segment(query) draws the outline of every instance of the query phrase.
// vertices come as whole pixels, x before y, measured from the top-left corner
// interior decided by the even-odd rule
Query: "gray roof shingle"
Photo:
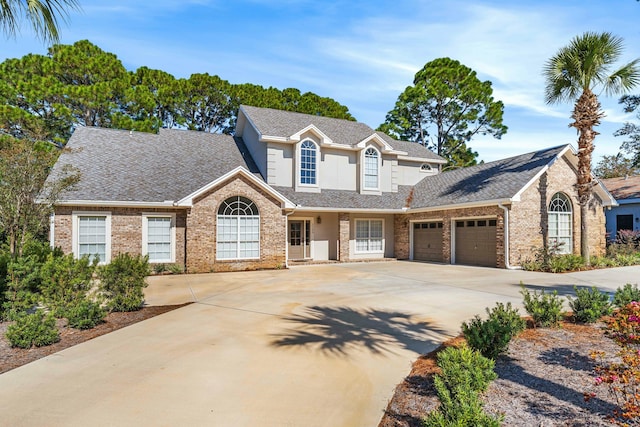
[[[436,175],[426,177],[414,187],[414,195],[411,208],[433,207],[513,198],[541,169],[553,162],[568,145],[563,145],[492,162],[446,172]]]
[[[624,177],[604,179],[600,180],[613,196],[615,199],[620,200],[633,199],[640,198],[640,176],[629,176]]]
[[[405,207],[412,186],[399,186],[397,193],[383,193],[380,195],[371,195],[361,194],[357,191],[339,190],[324,190],[320,193],[302,192],[296,192],[292,187],[282,187],[274,186],[273,188],[289,200],[295,204],[305,208],[327,208],[340,209],[397,210]]]
[[[346,120],[273,109],[255,107],[243,105],[242,108],[260,133],[266,136],[287,137],[296,133],[310,125],[314,125],[335,143],[344,145],[353,146],[376,133],[395,149],[408,152],[409,156],[435,160],[444,160],[444,159],[421,145],[404,141],[398,141],[383,133],[375,131],[364,123]]]
[[[257,169],[241,139],[226,135],[178,130],[161,129],[158,134],[98,128],[76,128],[48,179],[55,179],[67,163],[81,171],[81,180],[74,190],[65,192],[61,197],[61,201],[78,200],[153,202],[177,201],[239,166],[243,166],[251,172],[257,174]]]

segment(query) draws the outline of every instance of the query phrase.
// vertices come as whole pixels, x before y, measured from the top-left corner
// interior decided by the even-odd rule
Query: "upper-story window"
[[[309,140],[302,141],[300,152],[300,184],[307,185],[317,185],[317,147],[313,142]]]
[[[366,149],[364,156],[364,188],[371,189],[377,189],[379,186],[379,152],[374,148],[370,147]]]

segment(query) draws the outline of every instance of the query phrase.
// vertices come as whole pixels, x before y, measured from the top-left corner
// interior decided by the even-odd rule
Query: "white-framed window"
[[[73,254],[78,258],[86,255],[92,260],[97,258],[100,264],[110,263],[111,254],[111,212],[72,212],[72,219]]]
[[[422,172],[431,172],[433,169],[431,165],[427,163],[423,163],[422,165],[421,163],[420,170]]]
[[[218,210],[217,221],[217,235],[216,258],[221,260],[228,259],[247,259],[260,257],[260,218],[258,209],[254,202],[247,198],[240,196],[234,196],[225,200],[220,206]]]
[[[379,152],[373,147],[368,147],[364,153],[364,189],[379,189],[379,178],[380,156]]]
[[[570,200],[565,194],[558,192],[552,198],[549,204],[548,213],[548,240],[550,245],[557,244],[559,253],[568,254],[573,253],[572,224],[572,205]]]
[[[381,219],[358,219],[355,221],[356,237],[356,244],[355,251],[359,253],[379,253],[383,252],[384,221]]]
[[[306,140],[301,143],[300,150],[299,183],[302,185],[317,186],[317,168],[318,150],[316,144],[310,140]]]
[[[150,263],[168,263],[175,262],[175,214],[149,213],[143,213],[142,218],[143,223],[142,234],[142,255],[148,255]]]

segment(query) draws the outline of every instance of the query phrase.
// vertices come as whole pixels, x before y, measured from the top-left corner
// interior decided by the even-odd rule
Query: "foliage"
[[[41,260],[38,259],[37,255],[29,254],[10,260],[7,265],[7,271],[4,300],[3,305],[3,318],[14,320],[16,319],[34,307],[38,301],[38,296],[40,281],[40,274]]]
[[[73,186],[79,180],[79,175],[68,168],[64,168],[61,175],[50,179],[46,181],[50,167],[57,157],[57,152],[52,150],[50,146],[32,143],[25,140],[19,140],[5,136],[0,136],[0,229],[4,230],[9,242],[10,250],[14,257],[21,254],[24,246],[31,235],[38,235],[47,227],[53,204],[61,192]]]
[[[640,173],[640,162],[635,165],[632,159],[624,157],[622,153],[617,153],[619,154],[608,156],[603,156],[594,169],[594,173],[599,179],[604,179],[628,176],[632,176]],[[616,134],[620,134],[620,130]]]
[[[12,347],[29,348],[33,346],[44,346],[52,344],[56,342],[60,339],[58,330],[55,323],[55,318],[50,314],[45,315],[41,310],[37,310],[35,313],[22,315],[17,318],[15,323],[8,326],[6,336]]]
[[[621,94],[627,92],[640,82],[640,70],[637,58],[610,73],[610,69],[621,56],[623,48],[623,40],[607,32],[599,33],[587,32],[573,38],[569,44],[558,51],[544,66],[544,74],[546,79],[545,96],[547,103],[551,103],[570,101],[575,103],[570,126],[578,131],[578,175],[577,190],[581,213],[581,225],[582,235],[588,235],[587,209],[592,196],[591,161],[595,138],[597,134],[594,130],[604,115],[596,93],[601,87],[607,95]],[[584,258],[586,265],[590,266],[590,255],[588,239],[581,239],[581,254]]]
[[[536,291],[531,292],[523,286],[520,292],[523,296],[523,305],[528,314],[532,316],[535,326],[550,327],[554,327],[558,325],[562,317],[562,313],[563,303],[555,290],[551,293],[546,293],[543,289],[539,293]]]
[[[637,124],[628,122],[623,125],[623,127],[615,132],[614,136],[625,136],[628,138],[622,143],[621,150],[632,156],[631,163],[633,164],[635,173],[640,173],[640,126]],[[640,105],[640,95],[625,95],[618,101],[624,105],[624,111],[627,113],[636,112],[636,118],[640,119],[640,110],[637,109]]]
[[[68,323],[70,327],[78,329],[91,329],[103,321],[106,315],[106,311],[99,303],[83,298],[74,304],[68,307],[65,312],[65,316],[68,320]]]
[[[521,317],[517,309],[513,309],[509,301],[506,306],[502,303],[498,303],[492,310],[486,309],[489,319],[483,320],[477,315],[468,323],[462,322],[462,330],[465,338],[471,347],[479,352],[484,356],[491,359],[495,359],[500,354],[506,350],[511,339],[526,328],[526,322]]]
[[[140,309],[144,301],[144,295],[143,290],[147,285],[145,278],[149,273],[148,256],[133,256],[127,253],[121,253],[111,260],[110,264],[100,266],[97,271],[98,277],[100,281],[100,290],[102,294],[106,299],[108,307],[110,311],[135,311]]]
[[[617,307],[621,308],[626,306],[632,302],[640,302],[640,290],[637,284],[632,285],[629,282],[622,287],[618,287],[614,295],[613,304]]]
[[[562,272],[580,270],[585,266],[584,259],[578,255],[570,254],[560,254],[561,245],[557,243],[553,243],[547,246],[544,246],[535,250],[533,259],[527,259],[521,262],[523,269],[531,271],[541,271],[557,273]]]
[[[630,421],[640,419],[640,349],[640,303],[634,301],[619,309],[607,322],[605,334],[611,338],[620,346],[620,350],[617,354],[617,360],[613,361],[602,351],[594,351],[591,355],[598,363],[594,370],[597,376],[595,380],[596,384],[606,387],[609,394],[615,397],[619,407],[613,414],[614,420],[620,425],[626,425]],[[587,399],[595,397],[595,393],[587,396]]]
[[[612,310],[609,294],[602,292],[595,286],[590,289],[574,286],[574,290],[576,294],[576,299],[569,298],[569,305],[573,312],[574,316],[579,322],[588,323],[592,323],[597,321],[603,316],[611,314]]]
[[[69,138],[73,129],[78,126],[95,126],[153,132],[161,128],[183,128],[211,132],[233,133],[237,111],[242,104],[354,120],[347,108],[331,98],[322,97],[310,92],[304,93],[292,88],[282,90],[249,84],[234,85],[218,76],[196,73],[187,78],[177,79],[167,72],[143,67],[131,72],[127,71],[117,56],[101,49],[86,39],[70,45],[58,44],[51,47],[46,55],[31,54],[20,58],[6,60],[0,64],[0,127],[15,138],[50,141],[62,146]]]
[[[5,1],[0,2],[0,23],[5,34],[12,36],[16,34],[18,30],[21,18],[26,18],[30,23],[35,33],[45,42],[59,42],[59,34],[60,20],[64,21],[67,16],[67,10],[72,10],[79,9],[79,4],[77,0],[49,0]]]
[[[491,82],[479,80],[475,71],[450,58],[438,58],[426,64],[415,76],[412,86],[407,87],[399,96],[394,108],[388,112],[385,121],[378,129],[396,138],[417,142],[433,150],[450,162],[450,167],[459,167],[474,164],[477,156],[467,145],[476,135],[491,135],[499,139],[508,129],[503,123],[503,103],[493,100]]]
[[[55,256],[52,252],[41,267],[41,291],[46,305],[53,311],[56,316],[61,317],[67,313],[67,308],[74,303],[85,298],[92,285],[92,276],[94,272],[97,260],[91,263],[87,256],[76,260],[73,254]]]
[[[449,347],[442,351],[438,355],[438,365],[441,370],[440,376],[447,387],[452,390],[460,386],[467,385],[473,390],[479,392],[486,391],[489,383],[497,378],[497,376],[493,369],[495,364],[493,360],[484,356],[479,351],[471,349],[467,344],[460,347]]]
[[[425,419],[423,425],[427,427],[438,426],[492,426],[500,426],[501,418],[488,415],[483,410],[479,392],[485,390],[490,382],[498,377],[493,370],[494,362],[484,357],[478,352],[465,346],[458,348],[451,347],[442,351],[438,356],[438,365],[442,372],[434,378],[434,383],[440,402],[439,408],[428,415]]]

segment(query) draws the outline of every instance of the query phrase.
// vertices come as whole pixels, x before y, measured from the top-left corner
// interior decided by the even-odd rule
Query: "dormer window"
[[[300,148],[300,184],[305,185],[317,185],[317,148],[316,144],[309,140],[302,141]]]
[[[378,151],[374,147],[370,147],[365,150],[364,157],[364,189],[379,189],[379,162],[380,156]]]

